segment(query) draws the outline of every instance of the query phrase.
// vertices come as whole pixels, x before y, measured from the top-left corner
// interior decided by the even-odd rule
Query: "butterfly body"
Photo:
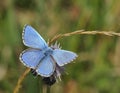
[[[53,49],[49,47],[41,51],[43,52],[45,56],[51,55],[53,53]]]
[[[45,77],[49,77],[54,73],[56,66],[56,62],[59,66],[63,66],[68,63],[69,63],[78,56],[74,53],[69,51],[58,49],[53,48],[48,46],[48,45],[38,32],[36,32],[36,30],[30,26],[28,25],[27,24],[24,28],[24,30],[22,36],[23,41],[24,45],[25,45],[29,47],[30,47],[30,48],[23,51],[20,55],[20,59],[23,64],[28,67],[32,69],[34,69],[37,74],[42,76]]]

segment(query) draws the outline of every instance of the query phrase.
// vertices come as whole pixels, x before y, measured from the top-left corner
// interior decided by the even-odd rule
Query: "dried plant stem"
[[[50,40],[49,41],[48,43],[49,45],[53,42],[59,39],[60,38],[69,36],[81,34],[88,35],[96,35],[97,34],[109,36],[120,36],[120,33],[117,33],[113,31],[86,31],[82,30],[78,30],[70,33],[63,34],[59,34],[55,36]]]
[[[21,84],[26,76],[30,71],[30,69],[28,67],[23,74],[21,76],[18,81],[13,93],[18,93],[20,88],[21,88]]]

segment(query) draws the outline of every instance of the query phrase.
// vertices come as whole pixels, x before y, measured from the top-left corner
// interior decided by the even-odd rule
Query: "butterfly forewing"
[[[69,51],[57,49],[54,50],[52,55],[54,59],[57,63],[59,66],[63,66],[68,63],[69,63],[74,60],[77,56],[75,53]]]
[[[45,56],[40,50],[34,49],[26,49],[28,50],[24,50],[20,55],[20,59],[22,63],[26,66],[34,69],[39,63],[41,59]]]
[[[24,28],[23,34],[22,39],[23,37],[23,43],[27,46],[33,48],[42,49],[49,46],[47,44],[45,41],[37,31],[36,33],[36,30],[30,26],[28,25],[27,24]]]

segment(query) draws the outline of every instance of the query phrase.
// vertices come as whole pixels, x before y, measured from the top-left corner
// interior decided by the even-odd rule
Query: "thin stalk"
[[[40,77],[38,77],[38,87],[39,91],[38,89],[39,92],[37,93],[43,93],[43,83]]]
[[[26,76],[30,71],[30,69],[28,67],[23,74],[22,74],[18,80],[16,87],[14,89],[13,93],[18,93],[20,88],[21,88],[21,85],[23,81]]]
[[[50,86],[46,86],[47,88],[47,89],[46,93],[50,93],[50,89],[51,87]]]
[[[60,34],[59,34],[55,36],[50,40],[49,40],[48,44],[51,45],[51,43],[55,42],[56,41],[61,38],[70,36],[75,35],[81,35],[79,34],[88,35],[95,35],[99,34],[100,35],[113,36],[120,36],[120,33],[117,33],[113,31],[86,31],[82,30],[78,30],[70,33]]]

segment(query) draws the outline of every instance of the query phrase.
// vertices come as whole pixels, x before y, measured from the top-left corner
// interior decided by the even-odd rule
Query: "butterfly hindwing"
[[[44,55],[40,50],[34,49],[26,49],[28,50],[24,50],[20,55],[20,59],[22,63],[26,66],[34,69],[39,63],[40,61],[44,56]]]
[[[37,31],[36,33],[36,30],[30,26],[29,25],[25,25],[23,33],[23,37],[22,35],[23,39],[23,43],[27,46],[33,48],[42,49],[48,46],[46,42],[45,41]]]
[[[41,62],[37,68],[36,71],[38,74],[44,77],[48,77],[52,75],[55,69],[55,64],[50,56],[46,56]]]
[[[69,63],[74,60],[77,56],[75,53],[69,51],[58,49],[56,49],[54,50],[52,55],[54,59],[57,63],[59,66],[63,66],[68,63]]]

